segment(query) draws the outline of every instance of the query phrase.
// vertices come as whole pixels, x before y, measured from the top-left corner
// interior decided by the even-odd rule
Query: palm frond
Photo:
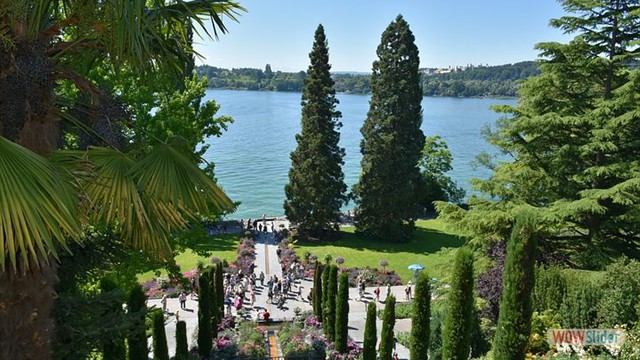
[[[15,143],[0,136],[0,269],[4,269],[8,262],[14,271],[18,271],[18,264],[21,264],[22,270],[40,266],[40,261],[45,261],[51,254],[55,256],[56,244],[66,248],[66,236],[77,237],[81,234],[81,224],[76,205],[77,194],[56,169],[46,159]]]

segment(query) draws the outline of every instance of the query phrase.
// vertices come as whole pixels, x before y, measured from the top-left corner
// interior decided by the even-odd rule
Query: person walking
[[[182,292],[179,297],[180,307],[182,309],[186,309],[186,306],[187,296],[186,292]]]
[[[162,305],[163,313],[166,313],[167,311],[167,295],[165,294],[163,294],[161,301],[160,301]]]

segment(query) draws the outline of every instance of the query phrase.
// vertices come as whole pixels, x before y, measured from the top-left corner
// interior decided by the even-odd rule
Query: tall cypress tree
[[[211,284],[210,277],[210,272],[205,270],[201,274],[199,278],[198,289],[199,290],[198,297],[198,337],[197,341],[198,345],[198,349],[200,357],[207,359],[211,353],[212,347],[212,337],[211,314],[212,310],[210,301],[207,300],[210,299],[212,293],[210,288]]]
[[[348,334],[349,296],[349,275],[347,272],[340,274],[338,282],[338,293],[336,307],[335,343],[335,350],[342,353],[347,353]]]
[[[375,301],[370,301],[367,306],[367,313],[365,325],[363,347],[363,353],[362,351],[363,360],[376,360],[377,356],[376,350],[377,340],[376,317],[376,306]]]
[[[427,360],[428,356],[430,329],[430,302],[431,298],[430,287],[430,280],[428,276],[424,271],[419,274],[416,284],[413,308],[411,333],[410,356],[411,359],[422,360]]]
[[[311,61],[304,83],[302,98],[302,129],[300,134],[296,135],[297,147],[291,154],[292,167],[289,172],[289,182],[285,187],[286,198],[284,208],[287,218],[298,225],[298,229],[316,237],[328,231],[337,231],[340,218],[340,208],[346,200],[346,187],[342,170],[345,152],[339,145],[340,136],[338,130],[342,125],[340,121],[341,113],[335,109],[338,101],[335,95],[334,82],[330,74],[329,55],[323,26],[319,25],[315,33],[313,48],[309,56]]]
[[[383,314],[383,319],[381,333],[381,339],[380,343],[379,356],[380,360],[391,360],[394,344],[394,331],[393,331],[395,324],[395,297],[392,295],[386,298],[385,304],[385,308]]]
[[[220,262],[215,265],[213,272],[215,292],[216,318],[216,322],[213,329],[217,330],[218,325],[221,323],[224,316],[224,287],[223,270],[223,266],[221,262]]]
[[[470,352],[470,338],[473,318],[474,290],[473,265],[473,252],[468,248],[464,247],[457,250],[456,256],[454,262],[454,267],[448,301],[449,305],[443,328],[442,338],[443,342],[442,359],[464,360],[468,359]]]
[[[531,327],[532,304],[531,300],[535,279],[535,265],[537,240],[536,227],[536,222],[533,214],[528,211],[517,216],[515,225],[507,245],[507,252],[503,280],[503,290],[498,321],[493,346],[494,355],[496,359],[511,359],[515,360],[524,359],[525,349],[529,339]]]
[[[338,268],[334,265],[330,265],[328,269],[329,273],[327,281],[327,297],[325,306],[323,310],[324,314],[324,318],[323,327],[325,334],[330,341],[335,341],[335,336],[336,318],[335,318],[337,298],[337,274]]]
[[[105,337],[103,340],[103,359],[108,360],[121,359],[125,358],[126,350],[124,342],[124,336],[118,332],[105,333]],[[102,278],[99,284],[102,294],[111,293],[115,295],[111,300],[106,314],[103,315],[106,317],[119,317],[123,311],[122,306],[122,300],[120,297],[121,292],[114,281],[108,278]]]
[[[329,290],[328,291],[329,277],[330,269],[331,265],[328,265],[323,268],[323,271],[321,275],[322,281],[321,280],[323,290],[322,297],[321,307],[320,309],[321,313],[320,317],[323,318],[320,320],[324,323],[327,320],[325,316],[325,309],[327,305],[327,297]]]
[[[146,310],[146,296],[142,288],[138,283],[132,289],[129,295],[127,303],[127,308],[131,323],[132,324],[127,337],[128,351],[128,359],[133,360],[148,359],[148,354],[146,330],[145,318]]]
[[[153,313],[152,321],[153,320],[152,334],[153,340],[153,352],[155,360],[169,360],[168,348],[165,329],[164,319],[164,315],[161,311],[157,311]]]
[[[323,266],[317,261],[315,265],[314,277],[314,281],[313,304],[313,311],[317,318],[321,321],[322,315],[322,298],[323,294],[322,281]]]
[[[176,351],[175,360],[188,360],[189,356],[188,351],[188,345],[186,325],[186,321],[178,321],[176,325]]]
[[[362,156],[361,165],[362,169],[359,181],[354,187],[356,198],[356,226],[358,230],[375,236],[395,241],[402,241],[407,239],[415,227],[414,220],[419,215],[419,210],[417,189],[421,183],[421,177],[418,165],[426,138],[420,128],[422,121],[422,93],[420,85],[419,58],[413,35],[403,17],[399,16],[387,28],[382,35],[381,42],[377,49],[378,60],[373,63],[373,72],[371,78],[372,93],[367,118],[361,130],[363,137],[360,145]]]

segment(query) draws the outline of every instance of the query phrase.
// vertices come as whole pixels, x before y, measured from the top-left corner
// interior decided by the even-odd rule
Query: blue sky
[[[197,62],[225,68],[238,68],[242,67],[263,68],[269,62],[273,70],[292,71],[306,70],[309,62],[308,54],[312,46],[314,31],[319,23],[323,23],[329,44],[330,58],[333,71],[370,71],[380,37],[386,27],[398,14],[402,14],[415,36],[420,53],[421,67],[443,67],[470,64],[482,64],[497,65],[535,59],[537,55],[533,45],[546,41],[568,41],[569,37],[548,26],[549,20],[565,15],[557,0],[325,0],[320,1],[300,0],[238,0],[249,11],[240,15],[238,23],[227,21],[230,32],[221,36],[216,42],[200,40],[195,49],[205,57]]]

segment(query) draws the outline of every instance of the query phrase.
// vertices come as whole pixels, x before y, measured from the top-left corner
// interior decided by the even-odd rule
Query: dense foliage
[[[336,318],[335,319],[338,290],[338,267],[334,265],[330,265],[326,270],[328,273],[327,282],[326,301],[323,310],[323,329],[328,340],[335,341]]]
[[[496,358],[501,359],[525,360],[525,348],[529,340],[531,325],[531,318],[532,312],[531,297],[534,286],[537,237],[537,224],[534,215],[530,212],[524,212],[518,216],[510,238],[507,245],[507,256],[504,270],[502,299],[500,305],[499,316],[493,343],[493,353]]]
[[[377,356],[376,348],[377,342],[376,315],[376,304],[374,301],[370,301],[367,305],[367,312],[365,324],[363,347],[363,360],[376,360]]]
[[[145,321],[146,309],[146,297],[140,285],[136,284],[131,290],[127,302],[127,308],[129,316],[133,317],[132,324],[127,337],[128,353],[128,360],[134,360],[148,358],[148,353]]]
[[[343,354],[347,352],[348,334],[349,306],[349,283],[348,279],[349,275],[348,273],[341,273],[338,280],[338,289],[335,319],[335,350]]]
[[[393,295],[389,295],[386,299],[382,323],[381,334],[379,349],[379,360],[392,360],[392,354],[395,342],[394,328],[395,324],[395,306],[396,300]]]
[[[431,325],[430,327],[431,309],[431,301],[430,278],[423,270],[419,275],[415,287],[415,295],[413,301],[413,306],[410,347],[410,358],[420,360],[428,360]]]
[[[322,278],[323,274],[323,267],[319,261],[316,261],[315,266],[313,282],[313,305],[313,311],[315,316],[320,319],[322,318],[322,312],[323,286]]]
[[[466,192],[455,183],[446,173],[452,170],[452,165],[453,157],[447,146],[446,142],[438,135],[426,137],[424,146],[419,162],[422,178],[422,182],[419,189],[420,203],[423,208],[428,212],[432,212],[435,210],[434,201],[443,201],[458,204],[462,203]]]
[[[214,332],[211,320],[213,310],[211,306],[213,294],[211,287],[211,271],[203,271],[200,275],[198,282],[198,333],[197,337],[198,351],[201,357],[207,358],[211,352],[212,348],[212,340]]]
[[[176,343],[175,360],[188,360],[189,353],[188,350],[187,332],[186,327],[186,322],[182,321],[178,321],[176,324],[176,333],[175,337],[176,339]]]
[[[540,73],[536,62],[528,61],[519,63],[494,66],[478,66],[452,69],[436,72],[432,69],[421,69],[421,84],[424,96],[481,97],[511,97],[516,96],[520,81]],[[303,72],[291,73],[278,71],[272,74],[271,78],[266,77],[266,72],[260,69],[242,68],[226,69],[205,65],[195,67],[198,75],[207,78],[209,88],[220,89],[283,91],[301,91],[304,80],[307,74]],[[334,88],[338,92],[364,94],[371,93],[371,75],[354,73],[336,73],[332,74],[335,83]]]
[[[297,226],[299,232],[313,236],[319,236],[327,232],[337,232],[341,213],[340,209],[347,199],[342,166],[344,162],[345,150],[339,146],[340,136],[338,131],[342,124],[339,120],[342,114],[335,109],[338,103],[330,73],[329,55],[323,26],[319,25],[315,33],[313,48],[309,56],[311,63],[307,71],[302,94],[302,108],[301,133],[296,135],[297,148],[290,155],[292,164],[288,174],[289,182],[285,186],[284,212],[288,219]]]
[[[455,258],[448,298],[448,310],[443,327],[442,334],[443,345],[442,349],[443,359],[453,359],[460,360],[468,358],[470,351],[470,339],[473,317],[474,295],[474,280],[473,265],[474,259],[472,251],[468,247],[464,247],[457,250]]]
[[[152,326],[153,348],[154,359],[161,360],[169,360],[169,356],[165,328],[165,322],[164,313],[161,311],[154,311],[152,315]]]
[[[418,190],[421,179],[418,164],[425,142],[425,137],[420,127],[422,123],[421,94],[419,80],[419,58],[414,36],[403,18],[399,15],[383,33],[377,51],[378,60],[373,62],[372,91],[368,115],[361,129],[363,137],[360,147],[362,155],[360,179],[353,189],[356,205],[356,227],[358,231],[391,241],[406,241],[415,228],[415,219],[420,211],[418,203]]]
[[[636,44],[640,37],[640,3],[636,1],[613,1],[567,0],[560,3],[571,14],[551,21],[552,25],[577,36],[569,44],[551,43],[537,44],[543,58],[540,64],[541,74],[526,81],[520,92],[520,102],[515,106],[503,106],[496,109],[506,116],[497,122],[495,129],[487,131],[487,140],[511,159],[493,165],[493,175],[487,180],[475,180],[474,188],[489,196],[469,199],[470,212],[444,203],[438,205],[442,215],[465,229],[477,240],[489,242],[507,238],[517,207],[532,206],[541,211],[546,228],[553,231],[548,237],[556,252],[566,252],[577,266],[600,269],[621,252],[638,258],[638,197],[640,193],[637,156],[640,152],[640,127],[636,126],[638,119],[640,72],[626,65],[638,58]]]

